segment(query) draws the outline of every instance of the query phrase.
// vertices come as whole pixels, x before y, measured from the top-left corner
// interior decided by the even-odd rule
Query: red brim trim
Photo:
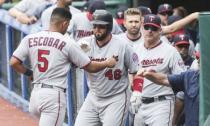
[[[181,45],[186,44],[184,45],[189,45],[190,43],[186,41],[178,41],[180,42],[176,42],[175,45]]]
[[[150,25],[160,28],[162,26],[152,23],[144,23],[144,27],[146,25]]]

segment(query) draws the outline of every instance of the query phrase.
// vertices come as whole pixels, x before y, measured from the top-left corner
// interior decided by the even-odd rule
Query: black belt
[[[66,89],[61,87],[50,85],[42,83],[35,83],[37,84],[41,84],[41,88],[48,88],[57,89],[55,88],[62,90],[65,94],[66,90]]]
[[[162,95],[162,96],[153,97],[149,98],[143,97],[142,99],[142,103],[147,104],[157,101],[167,100],[166,99],[166,95]],[[168,94],[167,96],[169,96]]]

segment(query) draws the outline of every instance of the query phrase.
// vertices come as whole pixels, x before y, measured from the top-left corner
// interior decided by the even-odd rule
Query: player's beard
[[[97,41],[102,41],[108,36],[108,32],[106,32],[102,34],[96,34],[98,33],[94,34],[94,35]]]
[[[128,34],[135,35],[139,34],[140,30],[140,28],[133,28],[128,31],[130,33]]]

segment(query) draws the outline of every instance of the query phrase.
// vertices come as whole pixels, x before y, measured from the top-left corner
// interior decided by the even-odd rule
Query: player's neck
[[[132,41],[135,41],[141,38],[141,33],[140,32],[137,34],[136,35],[130,34],[127,32],[126,34],[128,39]]]
[[[112,35],[110,33],[104,40],[100,41],[96,40],[97,45],[100,47],[102,47],[109,43],[110,39],[111,41]]]
[[[152,49],[156,47],[162,43],[160,40],[155,41],[157,42],[148,42],[150,41],[144,42],[144,47],[147,49]]]
[[[54,26],[50,26],[49,31],[52,32],[57,32],[62,34],[66,34],[61,31],[61,30]]]
[[[70,9],[69,6],[62,3],[59,3],[58,1],[57,6],[57,7],[62,8],[64,8],[68,10]]]

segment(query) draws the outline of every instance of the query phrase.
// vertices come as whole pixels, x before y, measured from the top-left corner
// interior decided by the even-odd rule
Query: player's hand
[[[108,68],[113,68],[116,64],[117,62],[115,57],[111,57],[111,58],[106,59],[106,63]]]
[[[143,76],[143,77],[147,74],[151,72],[157,72],[153,69],[148,69],[143,68],[139,69],[139,71],[137,72],[137,76]]]
[[[138,110],[140,107],[142,103],[141,98],[141,92],[135,91],[133,91],[130,99],[131,106],[129,107],[131,107],[130,110],[132,114],[136,114],[138,111]]]
[[[91,47],[90,49],[90,45],[89,42],[85,41],[80,41],[79,44],[81,48],[84,52],[86,52],[90,51]]]
[[[144,68],[140,68],[142,69],[139,69],[136,75],[139,76],[143,76],[144,72],[146,72],[146,69]]]

